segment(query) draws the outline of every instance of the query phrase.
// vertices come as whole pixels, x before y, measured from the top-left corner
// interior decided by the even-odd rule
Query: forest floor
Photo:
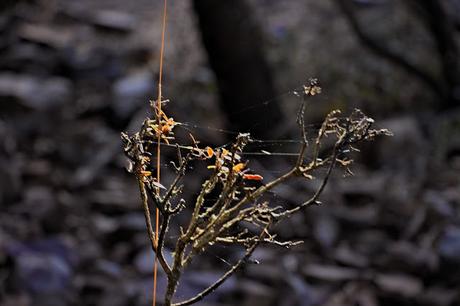
[[[38,5],[22,4],[0,17],[0,304],[5,306],[52,305],[148,305],[151,297],[153,254],[149,247],[135,179],[127,173],[119,132],[137,130],[148,111],[148,101],[155,93],[161,8],[158,1],[73,1],[57,0]],[[426,101],[433,98],[402,73],[395,73],[359,49],[350,38],[343,38],[339,48],[326,48],[329,35],[345,35],[343,20],[338,19],[325,27],[320,16],[331,18],[339,14],[328,4],[307,6],[295,1],[288,5],[283,1],[251,1],[268,37],[267,50],[288,117],[294,118],[299,99],[291,92],[310,77],[318,76],[324,85],[325,94],[312,104],[308,119],[313,121],[311,134],[325,111],[338,107],[361,107],[383,127],[393,130],[394,136],[366,145],[353,168],[356,175],[345,177],[340,171],[333,177],[322,199],[323,204],[291,218],[277,230],[281,238],[303,240],[304,244],[291,249],[262,247],[253,254],[260,264],[250,264],[200,305],[286,306],[405,305],[447,306],[460,304],[460,110],[444,114],[411,112],[419,99]],[[201,45],[190,5],[187,1],[173,1],[170,6],[164,91],[171,100],[166,109],[196,137],[216,146],[225,143],[230,133],[225,132],[225,118],[218,108],[216,86]],[[219,277],[224,269],[237,258],[238,249],[216,248],[205,254],[185,276],[178,291],[179,298],[189,297]],[[311,190],[296,184],[274,190],[271,200],[280,205],[299,203]],[[270,158],[271,169],[266,161],[254,159],[256,166],[269,179],[292,160]],[[202,173],[198,170],[187,185],[191,196],[199,186]],[[352,53],[363,60],[356,65],[339,59]],[[293,150],[276,143],[277,148],[257,147],[266,150]],[[164,292],[164,275],[160,273],[160,292]],[[170,169],[165,161],[164,168],[166,180]]]

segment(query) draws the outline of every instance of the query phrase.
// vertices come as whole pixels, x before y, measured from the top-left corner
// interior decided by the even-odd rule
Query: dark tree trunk
[[[445,10],[440,0],[411,0],[412,4],[419,8],[419,15],[422,20],[431,34],[436,45],[440,60],[442,73],[446,89],[445,103],[442,107],[444,110],[459,106],[460,98],[460,70],[458,56],[458,50],[455,39],[455,27],[454,23],[450,18]]]
[[[263,42],[262,33],[255,20],[250,7],[245,0],[193,0],[194,8],[198,19],[204,46],[207,52],[210,65],[216,76],[222,107],[230,123],[230,128],[242,132],[250,132],[256,137],[273,137],[276,127],[282,120],[282,114],[278,101],[272,100],[276,95],[269,67],[263,53]],[[269,100],[271,103],[263,103]]]

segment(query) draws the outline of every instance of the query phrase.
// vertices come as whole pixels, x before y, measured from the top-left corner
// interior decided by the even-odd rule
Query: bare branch
[[[349,0],[334,0],[342,11],[347,19],[352,29],[358,38],[363,44],[365,46],[371,50],[376,54],[399,66],[409,73],[415,76],[424,83],[436,94],[441,97],[445,97],[445,94],[441,84],[433,77],[418,67],[412,64],[406,59],[374,39],[363,30],[359,22],[358,18],[355,14],[352,5]]]
[[[304,116],[307,98],[321,92],[316,79],[311,79],[309,84],[304,87],[304,101],[298,112],[297,122],[301,130],[302,141],[300,147],[297,161],[291,169],[277,178],[257,188],[246,185],[246,180],[262,180],[262,176],[249,173],[248,162],[242,159],[244,146],[250,141],[249,134],[239,134],[229,151],[223,148],[214,150],[210,148],[200,149],[196,140],[191,135],[193,146],[181,146],[177,143],[179,166],[173,165],[178,173],[162,196],[152,191],[160,184],[151,177],[150,152],[152,140],[159,138],[171,146],[169,141],[173,139],[171,129],[177,124],[163,113],[162,122],[146,119],[140,131],[130,137],[126,134],[122,134],[126,154],[134,166],[134,173],[138,182],[148,235],[153,249],[168,279],[164,305],[190,305],[199,301],[217,288],[247,261],[257,246],[263,242],[283,247],[292,247],[302,242],[296,241],[281,241],[269,232],[269,228],[274,224],[306,207],[317,203],[336,165],[348,166],[350,160],[346,160],[346,153],[353,149],[352,145],[360,141],[370,140],[379,135],[389,135],[388,130],[371,130],[373,121],[357,109],[347,118],[338,117],[339,111],[332,111],[326,118],[319,131],[312,149],[313,159],[307,162],[305,157],[308,146],[305,129]],[[217,243],[243,245],[246,249],[245,255],[217,281],[194,297],[179,303],[172,303],[181,277],[185,267],[198,255],[211,245]],[[173,207],[171,202],[174,197],[181,192],[180,181],[184,176],[188,162],[193,159],[207,160],[214,157],[214,165],[207,166],[214,171],[202,185],[191,214],[188,225],[185,230],[180,228],[180,237],[176,240],[171,267],[166,261],[163,252],[166,237],[173,217],[181,211],[185,203],[182,199]],[[327,166],[327,172],[318,188],[310,199],[288,211],[281,207],[270,207],[268,202],[259,203],[259,198],[272,189],[294,177],[300,177],[311,181],[314,171]],[[150,215],[149,197],[161,211],[161,223],[157,244]],[[335,139],[335,145],[325,157],[319,158],[322,140],[330,135]],[[207,209],[203,208],[206,196],[219,188],[218,199]],[[187,157],[183,158],[179,149],[188,150]],[[248,230],[253,227],[257,230]]]
[[[265,235],[265,230],[261,232],[259,240],[255,241],[250,248],[247,249],[245,255],[229,270],[220,278],[213,284],[195,296],[185,301],[172,304],[174,306],[182,306],[191,305],[200,301],[206,296],[214,291],[221,285],[241,267],[250,258],[254,251],[263,239]],[[269,227],[267,225],[266,229]]]

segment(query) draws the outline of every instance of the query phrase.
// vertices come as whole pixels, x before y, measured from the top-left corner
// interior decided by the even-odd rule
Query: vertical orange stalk
[[[158,83],[158,95],[156,109],[156,113],[158,124],[161,130],[162,98],[162,84],[163,66],[163,62],[165,42],[166,23],[167,11],[167,0],[164,0],[164,5],[162,27],[160,58],[159,76]],[[157,161],[156,165],[157,169],[157,182],[160,183],[161,173],[161,148],[160,144],[161,140],[161,135],[159,135],[157,141]],[[157,305],[156,304],[157,280],[158,263],[157,259],[157,255],[155,254],[154,266],[153,293],[153,306]],[[159,224],[160,220],[159,215],[159,210],[157,207],[156,211],[155,224],[155,244],[158,248],[158,240]],[[156,191],[159,195],[161,189],[157,188]]]

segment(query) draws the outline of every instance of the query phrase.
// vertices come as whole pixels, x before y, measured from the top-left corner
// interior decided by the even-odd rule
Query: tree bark
[[[264,56],[262,32],[255,20],[250,7],[245,0],[193,0],[194,7],[198,20],[203,43],[208,55],[210,65],[215,74],[219,91],[221,105],[230,123],[229,129],[244,132],[251,132],[255,138],[273,137],[274,130],[283,118],[279,102],[275,99],[276,93],[274,84],[268,64]]]
[[[448,15],[441,1],[437,0],[417,0],[419,1],[409,0],[413,5],[418,8],[419,18],[424,22],[436,45],[442,73],[446,94],[445,101],[442,106],[443,110],[449,109],[460,106],[460,70],[458,56],[458,50],[455,38],[455,25]]]

